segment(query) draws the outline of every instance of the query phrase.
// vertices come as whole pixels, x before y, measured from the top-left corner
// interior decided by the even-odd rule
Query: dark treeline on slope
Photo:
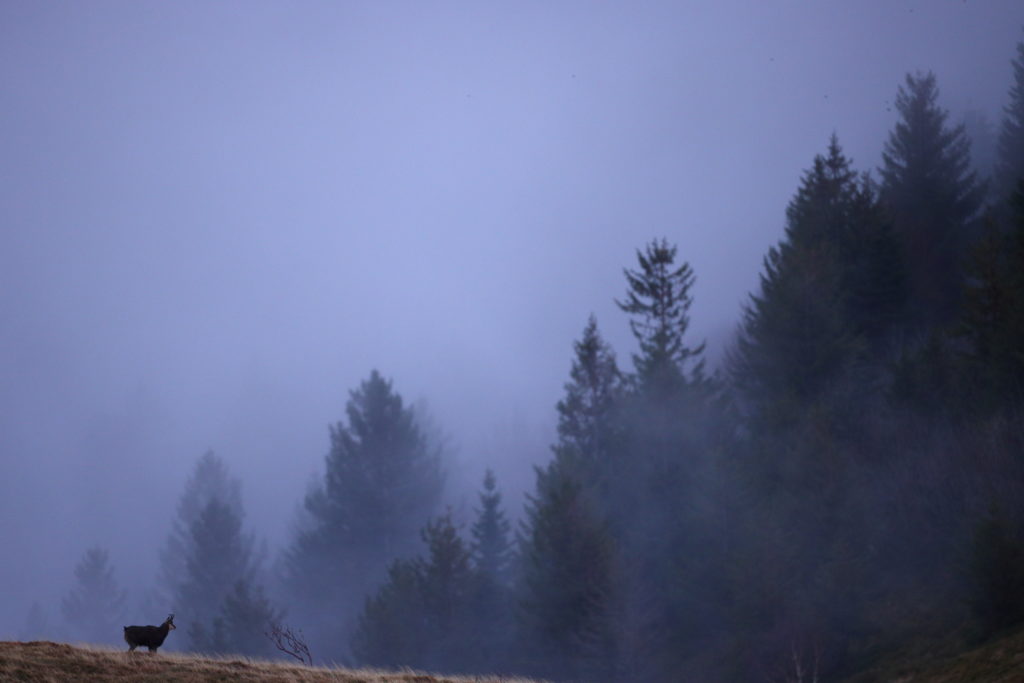
[[[974,172],[966,129],[949,121],[933,74],[909,74],[895,97],[899,120],[889,136],[877,174],[856,170],[835,135],[807,168],[786,211],[784,237],[766,254],[758,288],[746,305],[724,365],[713,373],[704,364],[704,344],[688,334],[696,274],[664,238],[644,245],[625,272],[624,296],[617,302],[636,339],[627,366],[604,340],[592,316],[576,342],[549,463],[540,468],[519,525],[513,528],[494,475],[486,473],[468,530],[444,506],[444,454],[390,381],[375,371],[350,395],[344,420],[332,426],[323,472],[306,496],[290,544],[271,573],[244,522],[238,482],[214,454],[203,456],[187,484],[163,554],[163,574],[149,601],[156,616],[173,607],[182,628],[181,649],[268,655],[273,652],[262,634],[273,621],[301,627],[318,660],[472,673],[510,672],[564,681],[795,680],[850,674],[901,648],[932,642],[956,648],[1024,623],[1024,93],[1024,42],[1018,50],[991,178]],[[102,547],[86,551],[62,610],[82,639],[101,638],[123,614],[124,597]],[[36,610],[27,629],[44,629],[45,615]]]
[[[625,295],[618,303],[636,338],[629,369],[620,365],[592,317],[582,332],[558,411],[558,436],[550,463],[539,469],[517,537],[511,580],[489,602],[504,607],[497,620],[479,606],[483,568],[445,515],[425,525],[420,555],[394,562],[382,587],[363,605],[353,637],[355,657],[367,663],[472,671],[503,670],[564,680],[794,680],[813,671],[825,678],[853,672],[903,646],[937,639],[949,648],[986,638],[1024,620],[1024,467],[1019,455],[1024,426],[1024,167],[1024,47],[1003,123],[994,178],[979,178],[972,167],[966,130],[948,121],[933,74],[910,74],[896,93],[899,121],[889,136],[877,176],[856,170],[835,136],[812,162],[787,209],[785,237],[766,255],[759,289],[750,298],[723,368],[709,375],[703,363],[703,344],[687,336],[695,274],[664,239],[646,244],[625,274]]]

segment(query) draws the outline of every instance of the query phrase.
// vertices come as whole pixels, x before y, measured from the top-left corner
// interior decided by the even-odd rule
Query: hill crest
[[[15,641],[0,641],[0,679],[34,682],[59,682],[71,680],[85,680],[105,682],[126,681],[277,681],[355,683],[504,683],[532,683],[522,678],[441,676],[411,671],[381,671],[302,666],[285,662],[256,660],[236,656],[212,657],[192,654],[135,652],[130,654],[124,650],[44,641],[21,642]]]

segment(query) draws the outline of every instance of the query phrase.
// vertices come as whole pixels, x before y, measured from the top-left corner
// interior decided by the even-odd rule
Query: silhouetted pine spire
[[[487,469],[483,482],[483,490],[479,495],[480,505],[477,518],[470,531],[473,539],[471,548],[474,564],[478,572],[491,581],[500,584],[507,582],[512,556],[512,541],[510,537],[511,527],[501,507],[501,493],[497,490],[495,477],[492,471]]]
[[[776,424],[797,419],[811,399],[824,389],[847,366],[871,348],[880,345],[901,317],[905,292],[901,251],[879,208],[870,180],[855,173],[833,134],[826,155],[817,155],[787,209],[785,238],[766,255],[759,290],[745,306],[737,342],[729,358],[730,373],[749,415]]]
[[[1003,205],[1010,201],[1019,184],[1024,178],[1024,41],[1017,43],[1017,57],[1012,61],[1013,71],[1013,82],[1009,91],[1009,102],[1005,107],[998,142],[998,154],[993,185],[994,195],[993,200],[998,205]]]
[[[622,376],[618,368],[614,351],[602,340],[595,317],[591,314],[579,340],[573,344],[575,354],[570,371],[569,381],[564,384],[564,396],[557,404],[558,420],[557,431],[558,439],[553,449],[556,458],[588,484],[593,484],[610,476],[611,459],[622,445],[620,415],[624,389]]]
[[[984,196],[984,188],[977,180],[970,161],[970,143],[962,125],[949,127],[948,113],[938,105],[938,91],[935,76],[930,73],[907,75],[905,83],[899,87],[896,103],[900,118],[885,145],[883,156],[881,197],[892,218],[895,231],[907,260],[907,272],[913,324],[926,329],[949,323],[958,312],[965,255],[978,233],[978,218]]]
[[[622,456],[620,413],[623,387],[614,354],[601,337],[592,315],[574,348],[575,354],[563,398],[558,404],[558,439],[553,448],[554,459],[547,466],[536,468],[536,485],[526,504],[526,518],[520,529],[521,615],[531,636],[521,645],[529,672],[535,675],[603,680],[613,672],[614,649],[609,647],[614,553],[615,544],[605,516],[615,507],[612,492],[617,483],[615,458]],[[594,667],[604,672],[599,676],[594,673]]]
[[[686,335],[690,323],[689,310],[693,300],[690,291],[696,278],[688,262],[676,265],[676,247],[662,239],[652,241],[641,251],[637,251],[638,269],[624,269],[628,287],[625,300],[616,302],[621,309],[630,315],[630,327],[639,345],[639,352],[633,355],[637,382],[655,393],[672,392],[679,386],[704,383],[704,362],[702,358],[704,343],[694,346],[689,345]]]
[[[160,609],[169,609],[177,587],[185,573],[185,564],[191,542],[191,527],[211,500],[217,500],[228,507],[233,513],[241,517],[242,507],[239,479],[231,477],[223,460],[209,449],[199,458],[187,480],[178,504],[169,534],[160,555],[159,580],[156,587],[156,600],[160,605]]]

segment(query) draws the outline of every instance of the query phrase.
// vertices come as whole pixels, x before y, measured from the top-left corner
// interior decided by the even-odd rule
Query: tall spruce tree
[[[589,680],[603,680],[614,674],[616,658],[612,623],[613,605],[614,540],[606,520],[614,505],[609,499],[615,472],[613,461],[621,447],[619,416],[623,382],[612,350],[601,338],[595,318],[591,315],[580,340],[574,343],[575,355],[563,398],[558,404],[558,439],[553,448],[553,462],[536,470],[536,490],[529,498],[520,540],[522,574],[520,616],[524,631],[523,651],[529,654],[524,665],[538,675],[565,677],[587,675]]]
[[[631,524],[652,527],[679,517],[671,505],[650,493],[661,490],[667,499],[680,500],[683,483],[696,467],[698,458],[708,451],[707,437],[714,421],[708,411],[714,402],[715,385],[704,373],[703,342],[693,347],[687,338],[690,320],[689,310],[693,300],[691,290],[696,277],[687,262],[676,265],[676,248],[663,239],[653,241],[637,254],[638,270],[625,269],[627,292],[625,301],[617,301],[618,306],[630,316],[630,326],[639,348],[633,355],[634,374],[628,378],[630,387],[618,420],[623,433],[618,458],[623,458],[616,471],[611,493],[616,505],[632,511],[645,510],[653,515],[643,519],[630,519]],[[652,537],[647,531],[637,531],[636,537]]]
[[[662,395],[673,392],[681,385],[702,383],[704,379],[703,343],[695,347],[689,345],[685,339],[690,320],[689,309],[692,304],[691,288],[696,278],[689,264],[685,261],[676,267],[676,248],[663,239],[651,241],[642,252],[637,250],[638,270],[624,269],[628,285],[626,299],[616,303],[625,312],[631,315],[630,327],[639,345],[639,352],[633,356],[637,380],[647,393]]]
[[[478,575],[473,568],[470,549],[460,537],[449,513],[429,522],[422,532],[422,539],[426,546],[426,556],[393,561],[388,572],[388,579],[373,596],[367,598],[352,637],[352,650],[361,664],[396,667],[403,666],[434,670],[469,671],[488,664],[479,660],[478,638],[473,615],[475,591]]]
[[[521,539],[522,577],[520,616],[524,639],[519,649],[524,659],[521,666],[531,674],[560,679],[578,679],[587,673],[603,675],[587,680],[607,680],[615,671],[613,584],[614,542],[607,526],[584,491],[582,484],[563,462],[556,459],[544,468],[536,468],[536,492],[528,497]]]
[[[196,463],[187,481],[178,503],[171,529],[160,555],[159,580],[153,598],[161,610],[170,611],[177,586],[186,572],[186,560],[192,541],[192,526],[210,501],[215,499],[228,506],[233,513],[241,517],[242,509],[240,480],[231,477],[224,461],[211,450],[203,454]],[[174,644],[169,642],[168,646],[173,648]]]
[[[554,457],[589,486],[596,486],[607,495],[609,482],[614,476],[615,459],[622,447],[622,432],[621,417],[624,383],[622,375],[618,368],[615,353],[601,337],[595,317],[591,314],[579,340],[574,343],[575,357],[571,366],[569,380],[564,386],[564,397],[557,403],[558,421],[558,441],[553,447]]]
[[[1018,185],[1024,178],[1024,41],[1017,43],[1017,57],[1012,61],[1013,73],[1013,83],[1009,91],[1009,101],[1005,108],[999,133],[996,165],[993,183],[993,200],[999,207],[1010,201]]]
[[[1024,400],[1024,314],[1024,178],[1009,207],[1010,225],[1008,231],[991,230],[975,249],[969,262],[962,319],[955,333],[967,344],[963,352],[966,362],[965,375],[977,390],[970,396],[971,408],[984,411],[1005,409]],[[966,382],[960,381],[961,390]]]
[[[436,510],[444,483],[439,451],[428,444],[413,411],[376,370],[351,393],[346,408],[347,420],[330,427],[330,445],[323,482],[316,485],[305,498],[305,522],[287,555],[287,580],[301,618],[322,620],[335,626],[325,629],[316,650],[335,657],[344,656],[356,613],[367,595],[385,578],[388,565],[394,559],[415,550],[419,525]]]
[[[471,546],[473,561],[478,572],[490,582],[497,585],[505,585],[508,581],[512,558],[512,542],[510,538],[511,526],[501,508],[501,493],[497,489],[496,479],[492,471],[488,468],[483,481],[483,490],[479,495],[480,507],[477,513],[477,518],[471,528],[471,535],[473,539]]]
[[[934,74],[909,75],[899,88],[895,102],[900,118],[885,145],[883,155],[881,196],[894,221],[894,228],[907,258],[907,271],[910,296],[914,303],[910,313],[916,328],[927,330],[948,324],[958,314],[965,256],[978,231],[978,218],[985,190],[972,169],[969,140],[962,125],[949,127],[948,112],[938,106],[939,93]]]
[[[426,525],[421,535],[427,547],[427,556],[417,564],[425,624],[433,634],[430,660],[423,662],[424,666],[435,670],[461,668],[478,653],[474,643],[478,637],[472,617],[477,591],[478,576],[472,563],[470,548],[462,539],[453,522],[450,511]]]
[[[849,557],[868,554],[858,537],[859,525],[848,521],[851,505],[846,499],[867,470],[866,434],[872,425],[867,417],[887,371],[891,339],[900,336],[906,294],[902,252],[869,178],[856,173],[834,135],[825,154],[817,155],[787,208],[785,237],[767,253],[759,290],[746,305],[737,340],[729,356],[729,370],[746,425],[736,478],[741,485],[742,504],[734,507],[733,548],[719,564],[735,572],[728,585],[704,578],[705,592],[733,602],[731,617],[741,624],[739,639],[751,638],[771,659],[784,647],[796,662],[819,643],[820,633],[828,633],[836,643],[844,643],[864,625],[855,610],[846,608],[842,594],[864,584],[863,564]],[[819,651],[823,667],[842,655],[842,646],[832,651]],[[736,674],[740,678],[754,675],[763,662]],[[785,622],[784,635],[771,632]]]
[[[617,305],[630,316],[630,324],[639,348],[633,357],[634,371],[621,413],[622,439],[608,496],[617,511],[609,518],[616,543],[615,617],[617,658],[626,663],[638,679],[659,679],[667,676],[701,647],[692,635],[708,613],[708,603],[715,599],[703,578],[709,575],[715,554],[706,522],[713,500],[721,443],[726,433],[717,379],[704,375],[703,343],[693,346],[688,338],[694,273],[687,263],[676,266],[676,248],[663,239],[649,244],[643,252],[637,252],[638,270],[626,270],[627,297]]]
[[[786,211],[785,238],[766,255],[758,293],[750,296],[729,362],[730,374],[746,414],[770,429],[792,424],[804,413],[810,401],[827,389],[845,368],[868,351],[881,346],[901,318],[905,291],[901,250],[880,209],[869,179],[857,175],[833,134],[826,155],[817,155]]]
[[[511,526],[501,506],[502,497],[492,471],[488,469],[483,480],[483,491],[479,493],[480,506],[477,510],[477,516],[471,528],[471,556],[476,576],[476,584],[471,617],[472,629],[475,636],[474,671],[490,665],[492,671],[504,669],[511,661],[508,655],[513,644],[510,638],[512,623],[512,590],[514,553]]]
[[[185,486],[178,508],[178,513],[162,557],[177,573],[169,578],[173,603],[184,638],[183,644],[195,651],[270,654],[257,643],[250,642],[249,636],[253,628],[265,630],[266,624],[244,625],[229,617],[242,611],[255,615],[262,607],[261,565],[262,553],[256,548],[254,535],[243,530],[244,513],[239,479],[231,477],[224,460],[208,451],[198,461]],[[252,600],[250,604],[242,606],[243,598]],[[240,583],[243,587],[243,594],[236,592]],[[268,616],[277,616],[272,608]]]
[[[112,643],[121,641],[121,622],[126,593],[118,587],[113,568],[109,564],[109,553],[104,547],[93,547],[86,551],[74,571],[76,584],[62,600],[61,611],[67,623],[73,630],[72,637],[78,640],[96,643]]]
[[[244,647],[232,634],[224,634],[224,638],[216,642],[209,637],[225,601],[240,581],[251,586],[258,579],[259,563],[253,552],[254,538],[242,532],[242,518],[218,498],[212,498],[193,523],[187,548],[185,572],[179,581],[176,605],[193,650],[216,652],[221,642]]]

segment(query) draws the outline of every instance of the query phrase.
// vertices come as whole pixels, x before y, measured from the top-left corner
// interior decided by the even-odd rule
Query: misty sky
[[[512,502],[531,481],[529,464],[545,459],[573,345],[592,311],[625,364],[632,347],[625,318],[614,308],[636,249],[653,237],[668,237],[696,270],[693,340],[707,338],[712,359],[720,355],[756,282],[763,254],[782,234],[785,205],[833,130],[859,170],[873,169],[895,117],[893,97],[906,72],[932,68],[953,118],[978,109],[997,126],[1024,20],[1024,3],[1014,0],[659,2],[18,2],[0,2],[0,540],[5,548],[0,584],[17,596],[0,616],[0,636],[16,631],[32,598],[51,603],[70,586],[74,564],[88,545],[108,545],[121,582],[144,590],[188,472],[205,449],[213,448],[242,479],[249,523],[276,546],[284,541],[309,478],[322,471],[328,424],[341,418],[348,392],[377,367],[409,402],[422,401],[451,440],[453,501],[494,465]]]

